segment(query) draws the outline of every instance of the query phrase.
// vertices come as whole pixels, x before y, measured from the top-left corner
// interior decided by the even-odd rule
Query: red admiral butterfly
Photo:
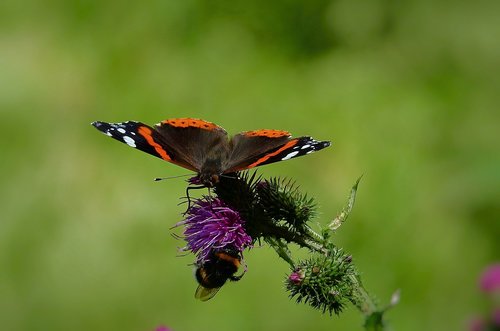
[[[212,187],[219,182],[219,175],[240,171],[275,162],[286,160],[308,154],[330,146],[330,141],[317,141],[309,137],[292,138],[289,132],[285,131],[264,129],[260,130],[242,132],[228,139],[226,131],[221,127],[213,123],[198,119],[188,118],[167,119],[151,127],[139,122],[130,121],[119,123],[93,122],[92,125],[107,135],[128,145],[190,170],[197,172],[200,182],[207,187]]]

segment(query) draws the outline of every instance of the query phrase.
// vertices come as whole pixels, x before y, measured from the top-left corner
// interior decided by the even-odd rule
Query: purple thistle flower
[[[162,326],[157,327],[155,331],[171,331],[171,329],[165,326],[161,325]]]
[[[500,327],[500,307],[495,309],[494,308],[492,315],[492,321],[494,326],[499,327]]]
[[[486,327],[484,320],[481,318],[477,317],[469,321],[468,330],[471,331],[485,331],[485,327]]]
[[[487,293],[491,293],[500,290],[500,264],[495,264],[488,266],[482,274],[480,278],[480,286],[483,291]]]
[[[295,285],[300,285],[302,282],[305,276],[304,272],[302,270],[298,269],[290,274],[288,278],[290,282],[294,284]]]
[[[192,206],[188,209],[186,219],[176,224],[176,226],[185,226],[184,233],[184,238],[187,242],[187,246],[182,249],[192,251],[197,257],[197,263],[202,263],[208,260],[210,254],[213,249],[217,249],[224,248],[230,245],[240,252],[252,245],[252,239],[246,232],[244,228],[244,221],[236,210],[232,209],[225,204],[218,198],[197,199]]]

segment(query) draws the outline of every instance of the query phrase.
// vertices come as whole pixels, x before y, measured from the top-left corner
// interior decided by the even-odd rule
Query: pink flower
[[[197,255],[197,263],[205,263],[209,258],[213,249],[221,249],[229,246],[233,247],[240,253],[246,248],[252,247],[252,238],[245,232],[245,223],[238,211],[229,207],[221,200],[217,198],[196,199],[193,204],[187,211],[185,220],[177,223],[176,226],[184,226],[184,238],[187,242],[187,246],[183,250],[188,250]]]
[[[483,291],[487,293],[491,293],[500,290],[500,264],[494,264],[487,267],[486,269],[482,274],[480,278],[480,287]]]
[[[475,318],[469,322],[469,325],[468,330],[471,331],[485,331],[485,321],[480,318]]]
[[[492,314],[492,322],[496,327],[500,327],[500,308],[495,308]]]
[[[289,281],[295,285],[300,285],[305,276],[302,270],[299,269],[291,273],[288,279],[289,279]]]

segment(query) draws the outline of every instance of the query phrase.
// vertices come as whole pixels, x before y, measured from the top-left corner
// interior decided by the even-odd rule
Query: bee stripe
[[[233,264],[238,267],[240,266],[240,260],[228,254],[221,252],[220,252],[216,254],[218,259],[223,260],[229,262]]]

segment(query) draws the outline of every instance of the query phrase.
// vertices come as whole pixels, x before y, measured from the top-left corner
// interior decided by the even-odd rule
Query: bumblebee
[[[237,276],[233,275],[238,271],[242,259],[239,251],[229,245],[228,247],[212,250],[208,260],[202,264],[198,265],[195,272],[195,276],[199,284],[199,285],[195,293],[195,298],[206,301],[214,297],[227,280],[234,281],[238,281],[242,278],[243,274]]]

